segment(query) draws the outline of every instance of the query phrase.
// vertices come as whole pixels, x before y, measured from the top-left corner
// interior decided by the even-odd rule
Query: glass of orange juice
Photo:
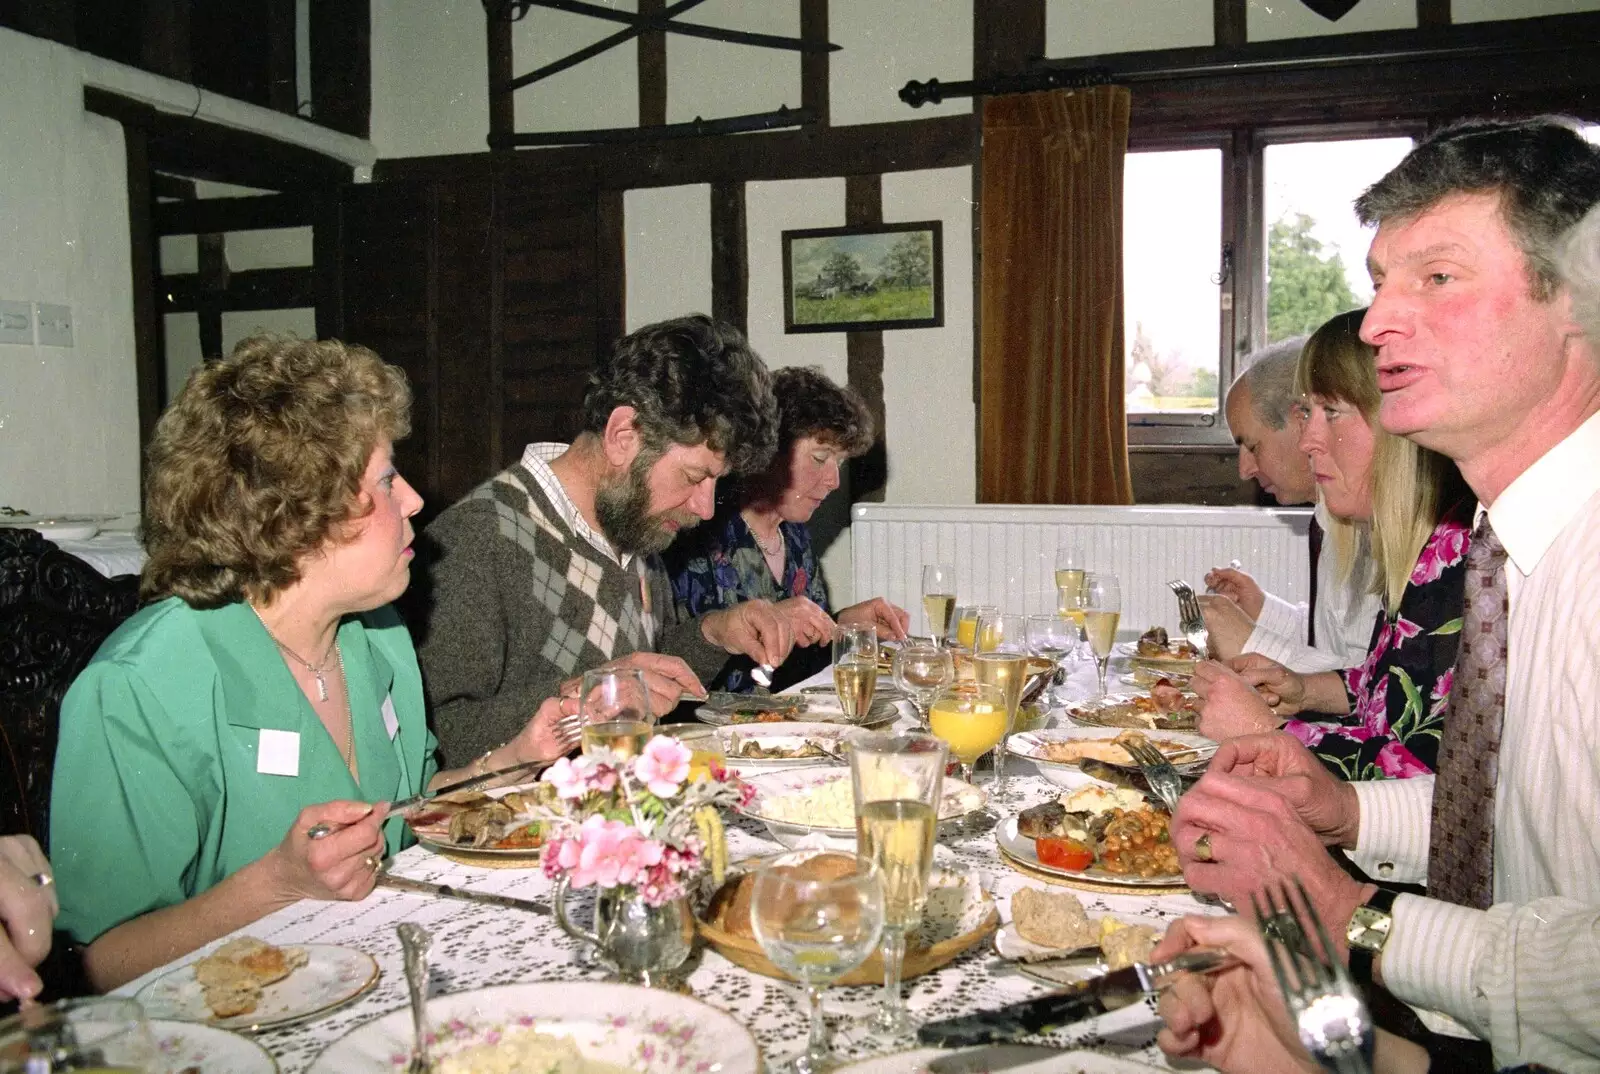
[[[950,753],[960,764],[962,780],[974,783],[973,766],[981,756],[997,746],[1006,735],[1010,720],[1002,688],[986,683],[968,681],[943,688],[935,696],[928,711],[931,732],[947,744]]]
[[[979,604],[962,607],[957,624],[957,644],[971,653],[977,648],[979,620],[986,616],[1000,614],[996,605]]]
[[[674,737],[691,750],[689,765],[689,780],[694,781],[703,781],[711,778],[714,769],[726,768],[726,750],[716,727],[689,724],[684,725],[673,725],[662,730]]]

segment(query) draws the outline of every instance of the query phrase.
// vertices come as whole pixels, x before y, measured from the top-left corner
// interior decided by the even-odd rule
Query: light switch
[[[73,340],[72,311],[70,306],[45,303],[35,303],[35,311],[38,328],[38,345],[72,348]]]
[[[31,303],[23,301],[0,300],[0,344],[16,344],[31,345],[33,341],[33,324]]]

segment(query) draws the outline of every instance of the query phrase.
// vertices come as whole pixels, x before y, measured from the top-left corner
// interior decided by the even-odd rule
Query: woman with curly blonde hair
[[[409,432],[410,393],[402,373],[362,347],[264,337],[244,341],[229,357],[199,368],[157,425],[148,460],[142,609],[107,640],[64,698],[55,774],[51,840],[64,928],[86,945],[86,967],[95,986],[110,989],[300,898],[360,899],[373,889],[378,863],[408,840],[403,822],[385,804],[466,773],[438,773],[412,641],[390,603],[408,587],[414,516],[423,502],[392,464],[393,443]],[[490,763],[543,759],[564,753],[553,700]]]

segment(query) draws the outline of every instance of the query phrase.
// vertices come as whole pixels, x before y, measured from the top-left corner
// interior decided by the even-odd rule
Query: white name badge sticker
[[[300,736],[299,732],[263,728],[259,730],[257,773],[297,777],[299,768]]]
[[[391,696],[385,698],[381,710],[385,729],[391,742],[396,738],[399,728],[398,719]]]

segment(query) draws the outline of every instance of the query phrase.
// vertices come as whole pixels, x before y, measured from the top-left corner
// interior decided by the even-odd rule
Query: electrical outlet
[[[33,321],[31,303],[24,301],[0,300],[0,344],[14,344],[33,345]]]
[[[35,310],[38,329],[38,344],[42,346],[52,346],[68,348],[73,346],[72,310],[70,306],[44,303],[35,303]]]

